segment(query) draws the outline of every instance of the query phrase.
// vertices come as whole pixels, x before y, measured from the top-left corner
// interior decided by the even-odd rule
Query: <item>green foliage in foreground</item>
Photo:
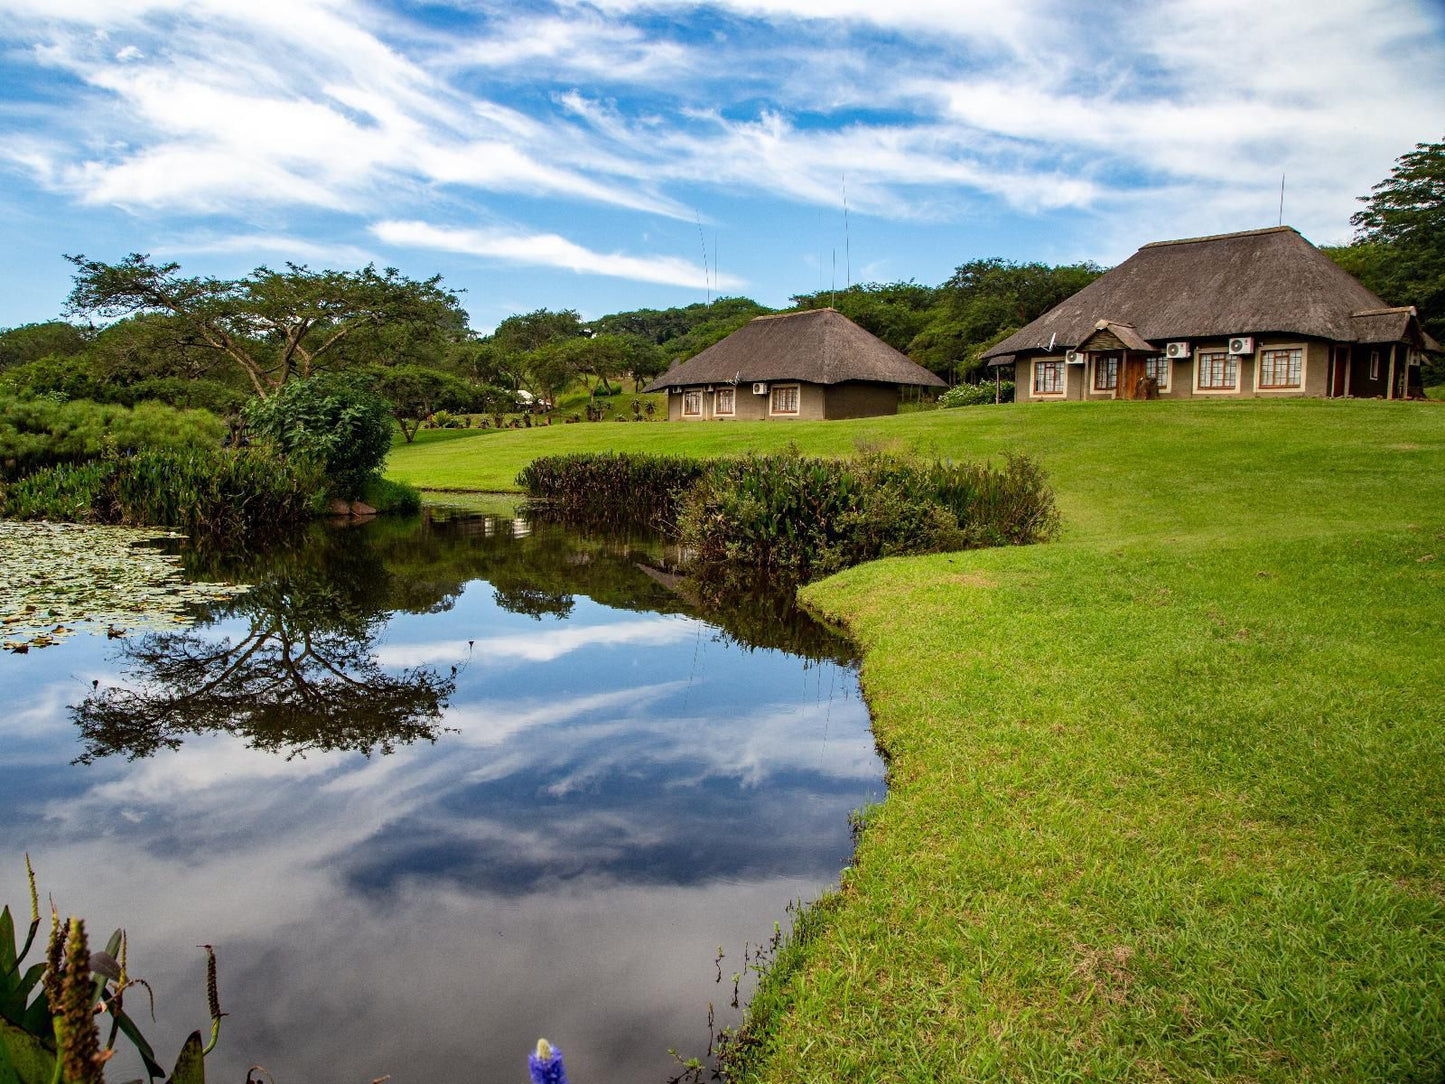
[[[851,461],[782,454],[746,457],[718,462],[685,497],[680,520],[680,536],[704,571],[719,572],[741,564],[778,580],[804,581],[883,556],[957,550],[984,545],[1028,544],[1049,538],[1059,526],[1053,494],[1036,463],[1023,456],[1007,456],[1002,469],[980,464],[922,463],[874,453]]]
[[[369,390],[360,380],[344,375],[327,374],[303,380],[293,380],[265,399],[254,399],[245,407],[245,416],[254,434],[294,463],[311,465],[320,471],[330,495],[348,500],[359,497],[386,459],[393,433],[390,404]]]
[[[25,961],[37,942],[41,919],[34,875],[30,870],[30,921],[22,944],[8,905],[0,911],[0,1082],[7,1084],[102,1084],[104,1068],[121,1034],[133,1045],[150,1080],[166,1077],[166,1070],[157,1061],[152,1048],[124,1007],[126,995],[134,986],[150,986],[128,972],[125,932],[116,930],[103,951],[91,953],[83,920],[73,917],[63,923],[53,909],[44,959],[27,966]],[[204,1060],[218,1042],[221,1021],[214,951],[207,945],[207,992],[211,1023],[210,1043],[203,1046],[200,1031],[190,1033],[168,1077],[172,1084],[205,1084]],[[102,1041],[102,1024],[109,1036]]]
[[[108,451],[128,452],[144,448],[217,448],[226,434],[226,424],[205,410],[180,410],[157,403],[142,403],[134,408],[83,401],[59,402],[47,399],[20,399],[0,396],[0,477],[23,474],[43,466],[84,461]]]
[[[535,458],[519,472],[515,481],[530,497],[546,501],[565,518],[584,518],[597,522],[634,523],[665,530],[674,529],[683,496],[698,482],[706,468],[701,460],[677,456],[599,452]]]
[[[1445,1061],[1445,682],[1445,411],[1430,403],[1300,401],[1025,405],[801,425],[570,427],[412,447],[392,461],[398,475],[429,484],[501,490],[531,456],[605,447],[726,456],[796,444],[811,454],[850,455],[860,444],[972,460],[1013,448],[1037,456],[1055,486],[1065,528],[1055,544],[877,561],[803,589],[805,601],[847,625],[865,652],[863,682],[889,768],[889,798],[869,812],[854,863],[813,929],[759,990],[744,1080],[1440,1080]]]
[[[320,483],[317,475],[260,449],[230,451],[218,449],[151,450],[128,456],[47,468],[4,488],[0,509],[6,517],[23,520],[42,519],[140,526],[169,526],[198,538],[217,539],[260,538],[286,529],[310,517]]]
[[[1014,401],[1015,387],[1013,381],[1000,381],[996,384],[992,382],[976,384],[959,384],[940,395],[937,401],[939,408],[950,408],[1001,403],[1010,403]]]

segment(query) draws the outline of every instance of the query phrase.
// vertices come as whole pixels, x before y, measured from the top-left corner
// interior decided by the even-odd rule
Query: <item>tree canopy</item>
[[[1350,257],[1356,265],[1352,269],[1375,291],[1394,304],[1411,304],[1417,308],[1422,323],[1435,337],[1445,339],[1445,141],[1434,143],[1421,143],[1398,159],[1391,175],[1374,186],[1368,196],[1360,197],[1365,206],[1351,218],[1357,232]]]
[[[168,314],[183,334],[176,344],[183,350],[228,358],[245,376],[255,393],[263,398],[282,387],[292,377],[308,378],[317,372],[358,360],[384,360],[401,340],[414,350],[418,343],[438,341],[464,333],[466,318],[456,295],[440,285],[440,276],[417,282],[391,267],[378,271],[372,264],[356,272],[319,270],[288,262],[282,272],[263,266],[237,280],[184,276],[176,263],[154,264],[148,255],[134,253],[112,265],[79,255],[66,257],[77,267],[66,310],[70,315],[112,318],[144,313]]]

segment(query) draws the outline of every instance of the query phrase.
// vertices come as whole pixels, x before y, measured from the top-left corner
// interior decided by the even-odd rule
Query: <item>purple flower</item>
[[[555,1048],[544,1038],[538,1041],[536,1052],[528,1056],[531,1084],[568,1084],[567,1077],[560,1049]]]

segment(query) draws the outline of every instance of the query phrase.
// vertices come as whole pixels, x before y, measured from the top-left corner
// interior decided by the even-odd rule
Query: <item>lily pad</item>
[[[180,558],[154,547],[157,541],[178,537],[172,533],[138,528],[61,523],[0,521],[0,648],[19,653],[57,643],[78,632],[102,633],[113,638],[135,632],[171,630],[190,626],[195,604],[228,599],[249,588],[241,584],[187,582],[180,569]]]

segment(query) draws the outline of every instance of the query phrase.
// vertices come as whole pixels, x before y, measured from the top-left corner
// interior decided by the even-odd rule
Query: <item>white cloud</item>
[[[556,234],[525,234],[501,230],[442,227],[419,221],[381,221],[369,228],[383,242],[400,247],[430,249],[461,253],[511,264],[558,268],[581,274],[602,275],[669,285],[703,288],[709,280],[701,267],[678,257],[641,257],[592,251]],[[714,288],[734,289],[746,285],[743,279],[723,273],[713,283]]]
[[[704,626],[696,620],[675,616],[660,615],[656,617],[585,626],[574,619],[554,628],[531,632],[510,632],[505,635],[481,638],[468,643],[384,644],[377,649],[376,658],[384,666],[413,666],[452,662],[475,661],[481,664],[493,659],[518,659],[533,662],[551,661],[589,646],[647,645],[658,646],[685,641],[700,635]]]

